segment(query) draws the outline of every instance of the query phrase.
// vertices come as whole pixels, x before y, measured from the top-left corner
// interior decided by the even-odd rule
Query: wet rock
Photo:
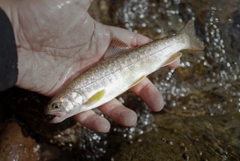
[[[0,96],[1,102],[0,100],[0,105],[2,105],[3,109],[9,109],[14,115],[14,117],[21,121],[26,127],[28,132],[32,135],[33,135],[39,140],[43,140],[48,141],[53,138],[62,131],[66,130],[66,129],[71,127],[77,123],[72,119],[71,118],[66,120],[61,123],[57,124],[51,124],[50,125],[48,116],[45,115],[44,112],[45,107],[50,99],[50,98],[41,95],[36,93],[17,88],[13,88],[9,90],[3,93],[2,92]]]
[[[185,161],[190,160],[219,160],[238,161],[240,155],[239,140],[236,135],[239,135],[239,131],[237,130],[239,121],[236,119],[240,118],[230,119],[229,120],[228,116],[216,117],[207,116],[184,118],[172,115],[156,114],[162,117],[156,117],[156,124],[158,125],[158,129],[133,138],[132,142],[129,145],[129,142],[122,142],[118,148],[118,153],[113,157],[114,161],[131,160],[141,161],[172,160],[181,160]],[[229,122],[223,122],[221,121],[228,119]],[[230,132],[230,129],[234,129],[234,130]],[[212,126],[213,123],[216,126]]]
[[[239,40],[240,34],[240,11],[238,10],[237,12],[236,10],[233,14],[233,21],[232,25],[229,29],[229,36],[230,36],[232,41],[231,42],[231,47],[237,51],[238,53],[240,52],[240,48],[238,44],[240,43],[240,38]],[[238,54],[237,56],[239,56]]]
[[[0,134],[0,160],[3,161],[35,161],[39,160],[39,156],[40,148],[39,144],[31,137],[29,136],[24,136],[21,127],[15,122],[11,122],[13,123],[8,123],[1,129]]]

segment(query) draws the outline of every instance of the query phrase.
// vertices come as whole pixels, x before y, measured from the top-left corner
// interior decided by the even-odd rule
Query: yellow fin
[[[142,81],[146,76],[143,76],[141,77],[134,82],[130,87],[131,89],[133,87]]]
[[[182,53],[180,52],[178,52],[176,53],[169,58],[161,67],[167,66],[168,65],[174,62],[176,59],[181,57],[182,55]]]
[[[86,103],[94,103],[100,100],[101,100],[101,99],[104,95],[105,94],[105,90],[102,90],[98,92],[93,95]]]

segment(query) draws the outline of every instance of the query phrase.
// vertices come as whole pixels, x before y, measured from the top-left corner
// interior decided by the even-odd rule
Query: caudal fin
[[[189,45],[188,49],[195,50],[203,50],[204,48],[204,43],[197,37],[195,32],[194,21],[192,20],[190,20],[186,25],[179,33],[180,36],[182,34],[187,36],[188,37]]]

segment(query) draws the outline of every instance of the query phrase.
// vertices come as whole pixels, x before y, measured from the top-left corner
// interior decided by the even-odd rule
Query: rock
[[[32,137],[28,136],[24,136],[21,127],[15,122],[10,122],[12,123],[8,123],[1,129],[0,134],[0,160],[3,161],[36,161],[40,159],[39,157],[40,147],[39,145]]]

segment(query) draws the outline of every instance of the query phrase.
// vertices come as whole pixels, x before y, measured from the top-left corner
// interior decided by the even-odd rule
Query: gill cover
[[[80,91],[69,89],[65,89],[65,90],[61,92],[61,94],[56,97],[52,103],[52,107],[56,107],[60,106],[59,109],[61,109],[65,111],[65,112],[69,112],[73,109],[84,104],[85,100],[86,100],[84,94]]]
[[[69,89],[68,90],[68,91],[66,95],[66,97],[69,101],[74,102],[80,105],[81,105],[86,102],[84,101],[86,100],[85,97],[85,95],[80,91]]]

